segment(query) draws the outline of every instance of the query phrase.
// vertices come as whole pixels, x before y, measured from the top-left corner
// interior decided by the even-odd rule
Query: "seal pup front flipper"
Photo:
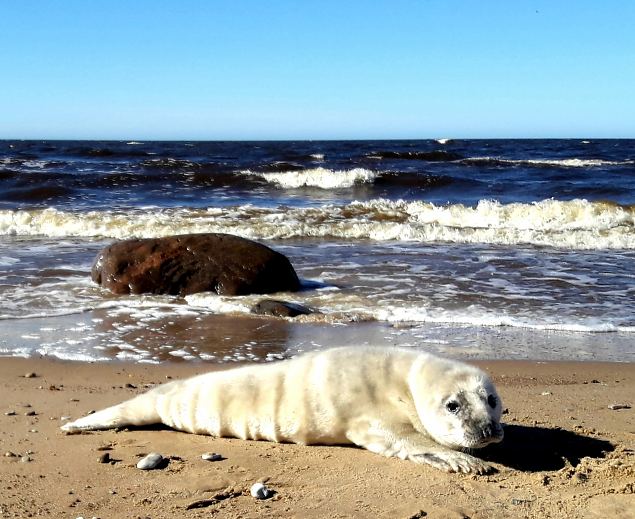
[[[409,424],[398,424],[386,423],[376,420],[363,420],[351,425],[346,437],[354,444],[386,457],[394,457],[419,463],[425,463],[443,471],[484,474],[494,471],[493,467],[484,461],[469,454],[451,449],[441,445],[425,435],[420,433]]]

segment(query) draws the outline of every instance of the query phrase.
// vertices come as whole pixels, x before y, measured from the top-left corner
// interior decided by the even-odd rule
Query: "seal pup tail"
[[[71,433],[76,432],[95,430],[103,430],[123,427],[131,425],[136,426],[148,425],[162,423],[161,418],[157,410],[157,397],[152,391],[134,397],[120,404],[112,406],[61,426],[62,431]]]

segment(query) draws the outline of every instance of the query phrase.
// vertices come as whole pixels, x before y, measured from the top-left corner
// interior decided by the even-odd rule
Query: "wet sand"
[[[635,362],[632,333],[597,333],[531,329],[508,326],[480,326],[457,323],[417,323],[403,322],[389,323],[376,321],[344,322],[329,314],[317,314],[287,319],[245,314],[213,314],[193,312],[186,304],[171,304],[167,309],[154,306],[145,307],[142,298],[138,306],[128,312],[110,314],[108,309],[96,309],[77,314],[5,320],[0,319],[0,354],[31,357],[39,355],[77,361],[131,361],[160,362],[184,360],[190,362],[234,363],[247,360],[262,361],[282,358],[318,348],[353,345],[417,347],[438,354],[464,360],[493,359],[566,361],[571,359],[600,362]]]
[[[635,517],[635,409],[610,410],[611,404],[635,404],[635,363],[496,361],[476,362],[494,377],[505,406],[506,441],[482,453],[499,471],[489,476],[446,474],[430,467],[382,457],[357,448],[290,445],[205,437],[158,428],[65,435],[58,430],[65,416],[74,418],[136,395],[151,385],[213,369],[211,364],[181,362],[147,365],[118,362],[100,363],[77,363],[40,359],[1,358],[0,363],[0,436],[3,455],[0,459],[0,517],[200,518],[205,517],[340,517],[433,518],[568,517]],[[140,456],[155,450],[170,458],[167,468],[145,472],[134,467]],[[249,495],[249,486],[263,478],[276,493],[273,498],[259,502]],[[222,454],[224,459],[213,463],[201,460],[201,454],[211,451]],[[113,460],[107,464],[98,460],[105,452]]]

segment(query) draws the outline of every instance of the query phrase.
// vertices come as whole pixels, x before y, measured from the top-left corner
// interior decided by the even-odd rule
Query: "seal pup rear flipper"
[[[120,404],[112,406],[66,424],[60,427],[62,430],[68,433],[95,430],[103,430],[123,427],[131,425],[136,426],[148,425],[161,423],[161,418],[156,409],[156,396],[151,391],[133,398]]]

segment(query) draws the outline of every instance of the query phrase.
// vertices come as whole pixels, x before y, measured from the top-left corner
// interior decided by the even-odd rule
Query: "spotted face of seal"
[[[435,390],[428,394],[423,405],[417,405],[422,422],[429,435],[440,444],[455,449],[477,449],[503,440],[503,429],[500,423],[502,408],[501,400],[492,382],[483,374],[466,373],[460,376],[456,374],[447,380],[441,380]]]

